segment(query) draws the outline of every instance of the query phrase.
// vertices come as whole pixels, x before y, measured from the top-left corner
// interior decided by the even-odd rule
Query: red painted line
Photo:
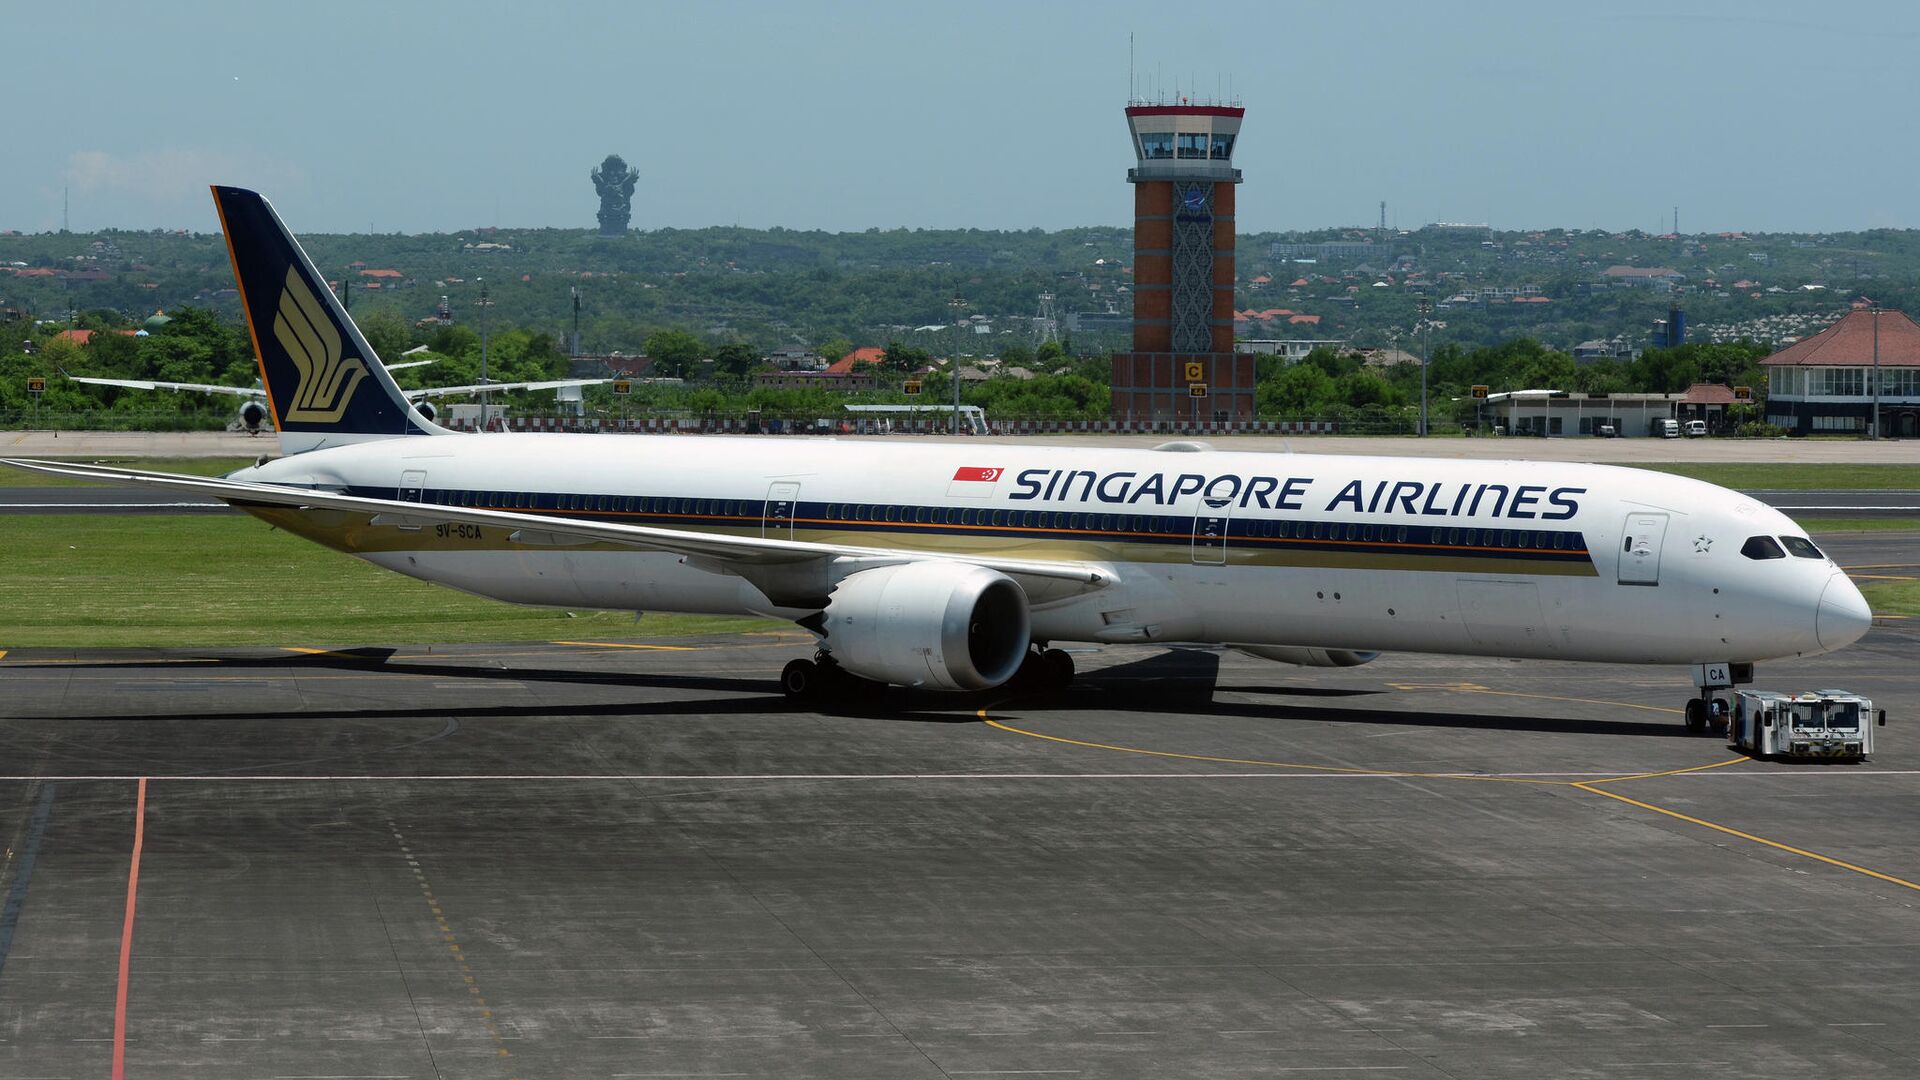
[[[111,1080],[125,1080],[125,1041],[131,947],[135,920],[138,878],[144,831],[144,816],[148,779],[142,776],[138,781],[134,838],[132,850],[119,958]]]

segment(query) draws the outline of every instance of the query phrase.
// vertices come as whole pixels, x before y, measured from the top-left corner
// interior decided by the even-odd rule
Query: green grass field
[[[1875,615],[1895,615],[1910,618],[1920,617],[1920,581],[1868,581],[1860,583],[1861,591]]]
[[[84,464],[123,466],[132,469],[202,476],[218,476],[255,463],[255,458],[163,458],[102,457],[48,459]],[[96,484],[96,481],[76,479],[0,466],[0,487],[60,487]]]
[[[1737,490],[1920,490],[1920,465],[1901,464],[1804,463],[1651,463],[1632,467],[1686,476]]]
[[[410,579],[271,528],[262,522],[223,516],[74,516],[0,516],[0,649],[31,647],[225,646],[230,645],[328,647],[366,645],[665,637],[786,628],[791,624],[755,619],[651,614],[636,624],[632,612],[562,611],[503,604]]]
[[[1920,517],[1831,518],[1809,516],[1797,519],[1814,536],[1831,533],[1883,532],[1888,531],[1920,531]]]

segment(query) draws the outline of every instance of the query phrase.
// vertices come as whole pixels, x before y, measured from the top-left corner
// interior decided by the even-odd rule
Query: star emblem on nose
[[[1710,537],[1702,535],[1695,538],[1693,542],[1694,546],[1694,550],[1698,553],[1706,553],[1710,551],[1713,541]]]

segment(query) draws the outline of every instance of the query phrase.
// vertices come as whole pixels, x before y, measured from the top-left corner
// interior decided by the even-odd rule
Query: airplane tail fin
[[[255,191],[215,185],[212,193],[226,238],[271,415],[284,452],[293,453],[347,443],[404,436],[449,434],[413,408],[300,246],[267,201]]]

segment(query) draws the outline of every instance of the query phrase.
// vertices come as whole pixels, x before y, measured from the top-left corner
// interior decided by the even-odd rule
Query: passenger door
[[[793,532],[793,519],[795,515],[800,487],[799,482],[782,482],[771,483],[767,496],[763,518],[763,537],[791,540]]]
[[[1636,512],[1628,515],[1624,527],[1618,565],[1618,584],[1658,586],[1661,555],[1670,515],[1660,512]]]
[[[422,503],[424,499],[425,471],[415,470],[408,470],[403,472],[398,491],[398,499],[403,502]],[[421,524],[402,524],[397,527],[404,531],[420,531]]]
[[[1224,565],[1225,560],[1232,499],[1202,499],[1196,510],[1193,526],[1192,543],[1192,562],[1197,565]]]

